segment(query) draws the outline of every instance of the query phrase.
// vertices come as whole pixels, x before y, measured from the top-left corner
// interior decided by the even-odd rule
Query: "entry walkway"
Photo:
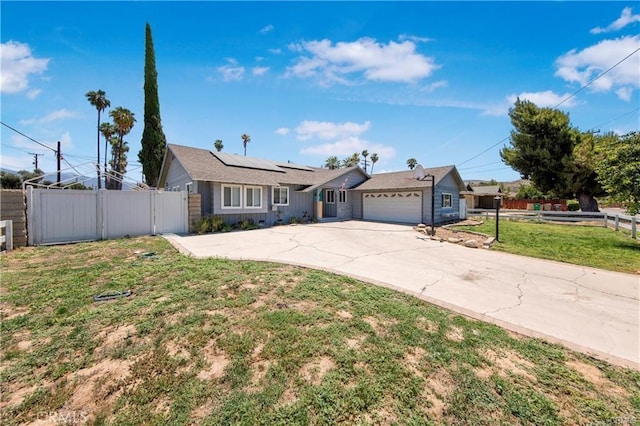
[[[564,345],[619,365],[640,369],[640,327],[639,276],[619,273],[450,244],[433,241],[408,226],[356,221],[292,226],[281,226],[258,230],[193,236],[166,236],[179,250],[197,257],[213,257],[280,262],[327,270],[405,292],[435,304],[477,319],[494,323],[511,330]]]

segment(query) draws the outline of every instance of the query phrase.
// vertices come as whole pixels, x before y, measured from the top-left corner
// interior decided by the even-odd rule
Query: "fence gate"
[[[187,192],[140,191],[83,190],[40,189],[29,187],[27,191],[27,224],[29,245],[49,244],[96,240],[130,236],[148,235],[162,233],[183,233],[188,231],[188,207]]]

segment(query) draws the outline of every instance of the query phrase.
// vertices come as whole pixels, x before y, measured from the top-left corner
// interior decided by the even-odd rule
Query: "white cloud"
[[[41,89],[31,89],[27,91],[27,98],[31,100],[32,100],[38,97],[42,91]]]
[[[445,80],[441,80],[427,85],[422,87],[420,90],[422,92],[432,93],[433,92],[439,88],[447,87],[449,83]]]
[[[228,64],[218,67],[217,70],[222,74],[224,82],[242,80],[245,71],[244,67],[240,66],[236,60],[232,58],[227,58]]]
[[[433,41],[429,38],[416,36],[415,35],[401,34],[398,39],[401,41],[409,40],[417,43],[420,42],[428,42]]]
[[[285,127],[280,127],[282,128],[278,128],[275,132],[277,134],[285,136],[286,135],[290,133],[290,129]]]
[[[278,55],[283,53],[281,48],[271,48],[267,51],[273,54],[277,54]]]
[[[262,28],[259,32],[261,34],[267,34],[274,30],[274,26],[270,24]]]
[[[311,121],[305,120],[295,129],[298,140],[303,141],[317,138],[326,140],[360,135],[362,133],[367,131],[371,127],[371,122],[367,121],[361,124],[352,122],[337,123],[329,122]]]
[[[61,142],[61,148],[67,148],[67,149],[73,147],[72,139],[70,134],[68,131],[64,133],[57,139]],[[62,149],[60,150],[62,151],[64,156],[64,150]]]
[[[65,109],[61,109],[52,112],[42,117],[25,120],[20,120],[18,124],[24,125],[28,125],[46,123],[61,120],[80,117],[77,113]]]
[[[552,91],[543,91],[541,92],[523,92],[519,94],[513,94],[506,97],[503,103],[486,108],[483,112],[483,115],[498,116],[507,115],[510,108],[513,107],[517,99],[530,101],[540,108],[553,108],[565,99],[571,95],[569,93],[563,94],[557,94]],[[563,107],[568,108],[576,105],[575,98],[573,97],[562,103]]]
[[[286,77],[317,77],[321,84],[339,83],[350,84],[349,76],[362,75],[366,80],[375,81],[412,83],[430,75],[441,66],[435,64],[434,59],[416,52],[416,45],[414,41],[406,40],[399,43],[392,41],[387,44],[379,43],[373,38],[362,38],[353,42],[339,42],[334,44],[328,39],[309,41],[289,45],[289,49],[295,52],[305,52],[311,56],[301,56],[293,66],[287,68]]]
[[[29,89],[29,74],[41,74],[46,70],[50,59],[46,58],[38,58],[34,57],[28,44],[12,41],[0,44],[0,61],[2,72],[0,78],[0,92],[5,93],[18,93]],[[32,91],[29,95],[35,97],[40,92]]]
[[[269,70],[271,68],[267,67],[254,67],[252,70],[253,75],[258,76],[260,76],[266,74]]]
[[[631,7],[625,7],[622,12],[620,17],[612,23],[605,28],[595,27],[589,31],[593,34],[598,34],[616,31],[620,30],[626,26],[636,22],[640,22],[640,14],[633,14]]]
[[[356,152],[362,152],[365,148],[371,153],[378,153],[379,157],[387,159],[395,157],[396,153],[394,148],[380,144],[372,143],[357,136],[349,136],[331,143],[321,144],[321,145],[305,147],[301,150],[301,154],[329,156],[348,156]]]
[[[569,82],[576,82],[584,86],[603,72],[607,70],[640,47],[640,35],[604,40],[595,45],[588,47],[581,51],[572,50],[556,59],[557,70],[555,75]],[[630,92],[640,87],[640,54],[632,55],[598,79],[589,86],[592,91],[601,92],[616,91],[621,99],[628,97]]]

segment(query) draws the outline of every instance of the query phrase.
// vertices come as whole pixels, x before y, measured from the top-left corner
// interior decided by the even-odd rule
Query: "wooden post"
[[[614,227],[615,231],[619,231],[619,215],[616,214],[615,217]]]
[[[604,218],[603,223],[604,221],[604,227],[607,228],[608,224],[608,214],[606,211],[604,214]]]
[[[637,227],[636,222],[637,222],[635,216],[632,216],[631,223],[631,235],[633,239],[637,239],[637,235],[636,233]]]

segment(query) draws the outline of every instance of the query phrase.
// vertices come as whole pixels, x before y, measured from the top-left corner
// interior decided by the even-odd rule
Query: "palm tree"
[[[324,166],[325,167],[332,170],[340,168],[340,162],[337,156],[331,156],[326,159]]]
[[[245,157],[246,155],[246,150],[247,144],[251,142],[251,139],[249,135],[245,134],[244,134],[240,136],[243,140],[244,154]]]
[[[368,150],[364,149],[361,154],[364,158],[363,162],[364,164],[364,170],[366,174],[368,163],[367,156],[368,158],[369,154]]]
[[[351,167],[356,166],[359,164],[360,160],[360,154],[356,152],[350,156],[345,158],[343,161],[343,167]]]
[[[100,149],[100,124],[101,112],[110,106],[110,101],[105,97],[106,93],[101,90],[96,91],[88,91],[85,95],[90,104],[94,106],[98,112],[97,131],[97,171],[98,189],[102,188],[101,187],[100,172],[100,164],[101,160]],[[105,153],[105,165],[106,163],[106,152]],[[106,145],[104,150],[106,151]]]
[[[416,166],[418,163],[416,159],[414,158],[409,158],[407,161],[407,165],[411,171],[412,170],[416,167]]]
[[[122,166],[122,156],[125,151],[124,146],[125,148],[124,136],[130,132],[133,127],[135,122],[134,113],[123,107],[118,107],[110,112],[110,114],[117,130],[118,142],[116,156],[112,164],[112,169],[119,174],[124,174],[126,170]],[[121,181],[119,184],[115,189],[121,189]]]
[[[223,141],[219,139],[214,142],[214,146],[219,153],[223,148]]]
[[[117,134],[117,129],[115,125],[111,123],[105,122],[100,125],[100,132],[105,139],[104,165],[104,170],[105,174],[104,178],[105,188],[107,188],[107,177],[106,173],[107,167],[107,145],[111,140],[113,136]]]
[[[379,159],[378,155],[377,153],[373,153],[371,156],[371,174],[373,174],[373,169],[375,164]]]

